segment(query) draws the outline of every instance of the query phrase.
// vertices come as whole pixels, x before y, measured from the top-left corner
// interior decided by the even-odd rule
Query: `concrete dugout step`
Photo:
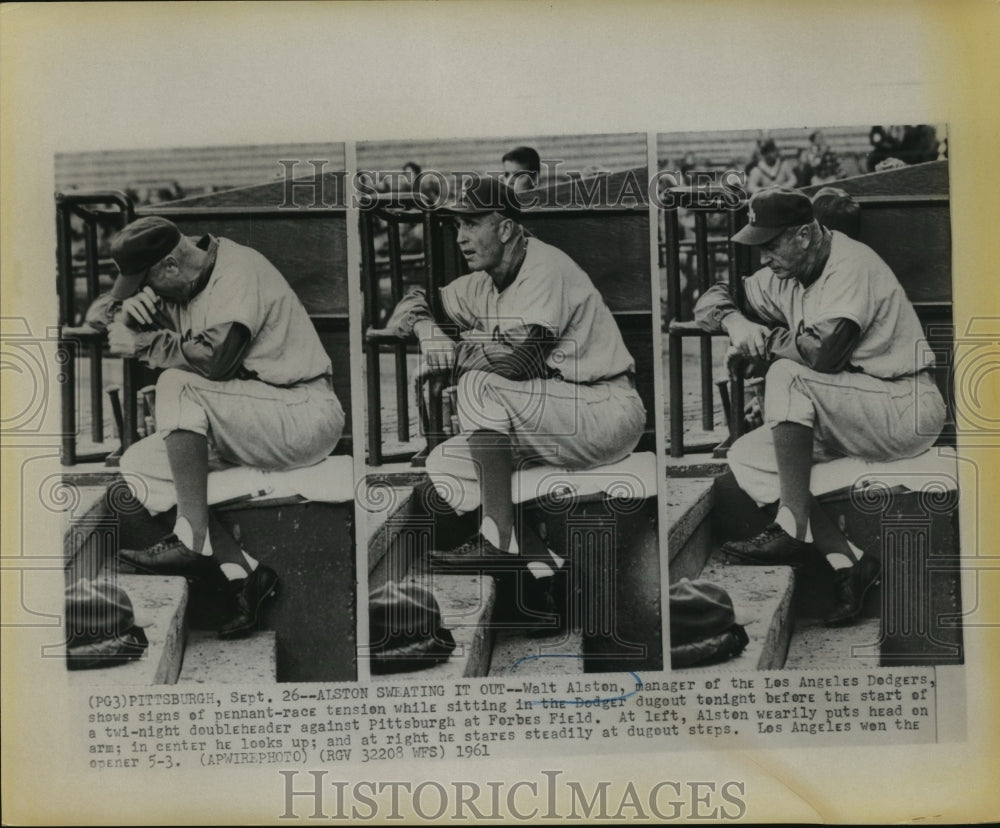
[[[137,660],[105,668],[70,672],[70,683],[80,685],[113,684],[117,686],[138,685],[173,684],[177,682],[184,657],[185,635],[185,616],[188,600],[188,587],[185,578],[171,576],[119,575],[116,582],[128,595],[132,603],[136,623],[143,628],[149,643],[146,652]]]
[[[670,478],[666,480],[666,504],[668,524],[668,570],[670,583],[675,583],[685,577],[692,579],[699,577],[711,552],[710,514],[714,503],[713,478]]]
[[[183,664],[178,680],[178,684],[238,683],[251,685],[272,684],[277,681],[276,666],[276,633],[271,630],[258,631],[246,638],[222,641],[211,631],[194,630],[189,633],[184,653]]]
[[[821,619],[812,618],[796,619],[796,628],[791,640],[785,667],[791,669],[845,670],[874,668],[879,666],[880,654],[881,622],[879,618],[860,618],[852,626],[831,628],[823,625]]]
[[[522,632],[500,630],[496,635],[489,675],[499,677],[522,676],[557,676],[582,675],[584,671],[583,637],[579,629],[548,636],[529,636]]]

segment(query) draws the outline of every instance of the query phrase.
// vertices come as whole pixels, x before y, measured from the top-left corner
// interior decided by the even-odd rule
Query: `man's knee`
[[[483,371],[474,370],[462,374],[456,385],[456,401],[461,411],[481,411],[484,400],[494,400],[495,392],[493,380],[493,375]]]
[[[505,390],[509,389],[511,381],[485,371],[469,371],[461,376],[457,384],[456,403],[460,425],[465,433],[483,429],[507,432],[510,424],[509,404],[506,399]]]
[[[158,402],[175,401],[190,383],[191,379],[196,376],[192,372],[171,368],[161,371],[156,383],[156,396]]]
[[[133,443],[122,455],[119,461],[119,469],[124,474],[143,476],[162,470],[165,453],[162,438],[154,434]]]
[[[767,373],[764,395],[764,423],[773,424],[784,422],[793,422],[813,428],[816,418],[816,405],[812,380],[817,376],[813,369],[788,359],[779,359],[774,362]]]
[[[789,389],[794,382],[812,370],[805,366],[790,359],[782,358],[772,363],[766,374],[766,386],[767,390],[776,389]]]
[[[428,455],[425,466],[431,484],[435,492],[436,501],[460,514],[470,511],[479,505],[477,474],[473,463],[468,453],[468,447],[463,438],[455,438],[438,445]]]
[[[727,455],[728,465],[739,487],[760,505],[776,500],[778,496],[777,483],[777,468],[771,429],[765,425],[747,433],[735,441],[729,449]]]
[[[175,504],[176,500],[172,482],[172,477],[163,440],[158,432],[134,443],[122,455],[119,462],[119,470],[136,499],[154,513],[165,511]]]
[[[444,463],[443,460],[442,447],[443,443],[436,446],[427,456],[425,462],[425,469],[430,474],[440,474],[443,470]]]

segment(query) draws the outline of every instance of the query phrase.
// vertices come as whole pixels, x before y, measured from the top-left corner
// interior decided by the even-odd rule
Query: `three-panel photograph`
[[[954,342],[947,126],[864,124],[700,132],[538,134],[59,153],[54,160],[62,479],[78,496],[64,534],[67,669],[71,686],[459,682],[469,679],[575,680],[588,674],[699,676],[699,671],[827,670],[963,664],[955,408],[950,369]]]

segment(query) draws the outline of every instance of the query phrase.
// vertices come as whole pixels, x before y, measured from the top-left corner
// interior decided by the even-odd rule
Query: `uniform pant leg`
[[[340,405],[325,379],[289,388],[279,388],[257,381],[214,381],[190,372],[168,369],[161,373],[156,386],[156,416],[158,432],[130,447],[122,457],[121,468],[132,481],[132,486],[152,512],[164,511],[177,503],[163,438],[177,429],[205,435],[209,448],[209,470],[216,470],[238,465],[272,470],[297,468],[320,462],[333,450],[341,435],[344,419]]]
[[[859,373],[844,372],[835,374],[822,373],[784,358],[773,363],[767,374],[764,410],[765,424],[737,440],[730,449],[728,459],[737,482],[758,504],[774,502],[780,497],[772,431],[779,422],[796,422],[814,430],[813,463],[824,462],[847,456],[873,461],[901,459],[918,455],[933,445],[943,425],[945,413],[944,404],[930,374],[924,374],[892,380],[884,380]]]
[[[571,469],[588,469],[622,460],[633,450],[645,427],[645,409],[628,379],[590,385],[580,385],[554,380],[511,380],[494,374],[474,370],[462,376],[458,385],[456,400],[462,434],[438,446],[428,458],[427,469],[439,492],[457,512],[468,511],[479,506],[478,472],[469,452],[467,435],[482,428],[510,434],[516,466],[544,464]]]

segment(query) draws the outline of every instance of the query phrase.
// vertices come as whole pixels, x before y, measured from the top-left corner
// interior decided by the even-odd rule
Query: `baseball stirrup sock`
[[[225,562],[220,565],[221,570],[228,580],[238,580],[247,578],[251,572],[257,569],[259,562],[244,551],[240,550],[242,555],[246,562],[246,567],[236,562]]]
[[[549,577],[553,577],[555,573],[553,569],[548,564],[538,561],[529,561],[527,567],[535,579],[539,579]]]
[[[230,562],[225,562],[219,565],[223,573],[228,581],[241,580],[247,578],[249,574],[245,568],[238,564]]]
[[[484,517],[480,529],[480,534],[495,547],[514,555],[519,554],[519,547],[514,532],[511,533],[508,545],[505,551],[499,541],[499,530],[494,520],[489,517]]]
[[[853,559],[846,554],[838,552],[828,554],[826,557],[829,564],[835,570],[848,568],[859,562],[865,553],[858,547],[850,541],[845,539],[853,557]]]
[[[194,551],[193,529],[188,519],[179,515],[174,524],[173,532],[178,539],[189,549]],[[212,556],[213,550],[208,531],[206,532],[203,545],[200,554],[207,557]]]
[[[797,538],[797,525],[795,517],[790,508],[781,505],[775,518],[775,522],[789,535],[794,538]],[[813,542],[813,538],[811,528],[811,523],[807,518],[804,536],[799,539],[809,544]]]

